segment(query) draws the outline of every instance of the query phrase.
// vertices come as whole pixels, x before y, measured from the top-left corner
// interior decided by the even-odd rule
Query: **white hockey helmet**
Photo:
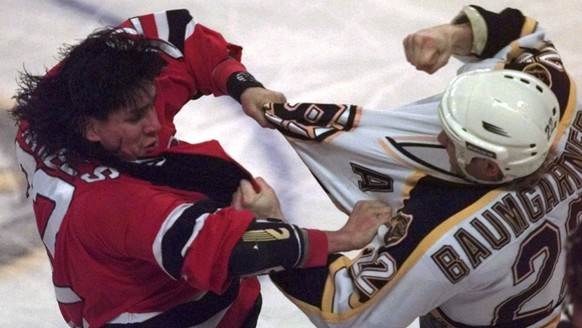
[[[506,182],[529,175],[538,169],[545,160],[556,135],[560,112],[559,104],[555,95],[547,85],[532,75],[518,71],[506,70],[478,70],[461,74],[451,81],[444,94],[440,104],[439,116],[443,129],[454,145],[458,163],[466,178],[480,183],[497,184]],[[502,181],[483,181],[468,174],[465,167],[475,157],[486,158],[498,164],[503,174]]]

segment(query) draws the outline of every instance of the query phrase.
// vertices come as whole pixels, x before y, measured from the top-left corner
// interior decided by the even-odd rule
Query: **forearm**
[[[326,234],[318,230],[303,229],[285,222],[271,219],[272,220],[256,220],[251,223],[232,251],[229,262],[229,269],[232,275],[237,276],[253,275],[293,268],[303,268],[326,265],[328,251],[328,243]]]
[[[243,92],[249,88],[257,87],[264,88],[263,84],[256,80],[254,76],[247,72],[240,71],[231,74],[227,80],[226,86],[228,94],[234,99],[240,103]]]
[[[379,201],[358,201],[345,224],[339,231],[326,231],[303,229],[280,220],[270,219],[254,221],[247,227],[246,231],[236,244],[229,261],[229,270],[236,276],[277,271],[283,269],[312,267],[326,265],[327,253],[333,253],[358,249],[363,247],[371,241],[376,234],[379,226],[386,223],[390,219],[391,213],[390,207]],[[279,203],[273,189],[261,178],[256,178],[256,182],[260,188],[259,194],[248,181],[241,181],[240,187],[233,196],[233,209],[244,208],[251,210],[255,216],[274,215],[283,218]]]
[[[173,74],[183,75],[177,80],[188,81],[196,96],[212,94],[218,96],[228,94],[227,81],[235,72],[245,72],[247,68],[241,63],[242,47],[230,43],[218,32],[196,22],[187,9],[179,9],[133,17],[122,23],[120,27],[134,29],[137,34],[156,40],[164,40],[160,45],[170,63],[174,62],[177,68]],[[160,29],[167,30],[167,33],[160,33]]]
[[[358,248],[353,242],[353,236],[348,233],[340,231],[326,231],[325,233],[327,237],[328,245],[328,253],[332,254],[333,253],[351,251]]]
[[[385,214],[378,214],[376,222],[371,225],[365,221],[359,221],[353,224],[359,228],[357,230],[345,227],[337,231],[326,231],[305,229],[277,220],[256,220],[251,223],[232,251],[229,263],[229,271],[236,276],[240,276],[280,271],[284,269],[318,267],[326,264],[327,255],[335,253],[360,249],[370,242],[378,228],[379,224],[384,223],[389,216]],[[349,218],[356,221],[357,219]]]

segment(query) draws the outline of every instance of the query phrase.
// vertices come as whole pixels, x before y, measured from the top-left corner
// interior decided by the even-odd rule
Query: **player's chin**
[[[149,157],[154,156],[157,152],[157,147],[146,147],[148,148],[144,148],[137,157],[140,158],[145,157]]]

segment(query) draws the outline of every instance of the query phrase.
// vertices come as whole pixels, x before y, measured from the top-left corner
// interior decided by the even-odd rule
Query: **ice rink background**
[[[459,62],[452,60],[448,67],[431,76],[415,70],[404,58],[401,42],[406,35],[419,29],[447,22],[466,4],[480,4],[496,12],[508,6],[518,8],[539,21],[550,31],[550,36],[562,54],[565,64],[579,84],[582,76],[582,57],[579,52],[582,29],[579,12],[582,1],[449,1],[313,0],[308,1],[240,0],[191,1],[170,0],[149,2],[130,0],[72,1],[60,0],[4,0],[0,15],[0,49],[2,56],[0,71],[0,108],[7,109],[16,88],[17,72],[23,68],[39,73],[56,63],[57,52],[62,43],[75,43],[99,26],[116,24],[128,17],[167,9],[188,8],[197,22],[221,32],[228,41],[244,46],[243,61],[249,70],[268,87],[285,93],[289,102],[325,102],[357,104],[368,108],[389,109],[441,91],[455,72]],[[262,129],[240,112],[238,104],[226,97],[220,98],[207,97],[188,105],[177,118],[179,137],[192,142],[218,138],[230,154],[257,176],[264,176],[277,191],[289,220],[307,227],[330,229],[340,228],[345,219],[322,193],[313,179],[281,136],[272,130]],[[0,327],[66,327],[58,311],[50,281],[50,268],[43,250],[35,237],[34,225],[28,204],[22,198],[23,192],[13,174],[15,170],[11,142],[12,130],[4,112],[0,111],[0,293]],[[264,304],[258,327],[312,327],[308,320],[271,285],[268,279],[262,279]]]

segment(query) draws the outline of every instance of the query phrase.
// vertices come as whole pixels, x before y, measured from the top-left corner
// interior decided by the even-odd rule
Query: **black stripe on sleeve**
[[[169,34],[168,41],[177,48],[183,53],[184,53],[185,32],[187,24],[193,19],[188,10],[184,9],[180,9],[178,10],[171,10],[167,12],[167,17],[169,28]]]
[[[161,245],[162,251],[162,261],[164,269],[176,280],[181,279],[181,270],[184,260],[181,252],[192,235],[194,227],[199,217],[208,213],[214,213],[219,207],[219,203],[209,200],[205,200],[197,203],[185,210],[169,230],[163,236]]]

